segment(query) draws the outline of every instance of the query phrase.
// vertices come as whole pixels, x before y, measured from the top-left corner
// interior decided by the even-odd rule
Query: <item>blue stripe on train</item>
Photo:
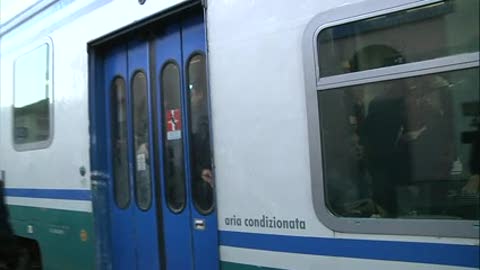
[[[436,264],[480,268],[480,247],[473,245],[442,244],[392,241],[365,240],[292,236],[220,231],[220,244],[226,246],[272,251],[294,253],[355,258]],[[31,189],[5,188],[5,195],[12,197],[44,198],[74,200],[91,200],[91,190],[43,189]]]
[[[294,253],[367,259],[435,264],[468,267],[478,269],[480,265],[480,247],[472,245],[443,244],[408,242],[367,240],[309,237],[277,235],[224,231],[220,231],[220,244],[226,246],[272,251]]]
[[[39,198],[57,199],[70,200],[78,200],[91,201],[91,190],[84,190],[62,189],[35,189],[13,188],[5,188],[5,195],[11,197],[16,197]]]

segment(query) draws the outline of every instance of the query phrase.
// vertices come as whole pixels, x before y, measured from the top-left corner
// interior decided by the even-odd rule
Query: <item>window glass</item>
[[[151,204],[152,196],[150,168],[149,137],[149,124],[147,96],[147,80],[145,74],[142,72],[137,72],[134,76],[132,82],[133,117],[134,129],[135,168],[135,187],[136,199],[138,207],[143,210],[147,210]]]
[[[324,29],[318,36],[318,55],[319,71],[321,77],[347,73],[425,60],[462,53],[478,51],[479,43],[479,26],[478,22],[479,6],[479,1],[453,0],[380,16]]]
[[[194,203],[200,212],[205,213],[209,211],[213,208],[214,199],[213,186],[214,188],[212,169],[210,147],[209,121],[208,114],[208,93],[206,81],[206,65],[203,55],[196,55],[191,57],[188,66],[188,83],[190,123],[191,153],[191,162],[192,186]]]
[[[51,134],[50,125],[50,106],[51,98],[50,94],[51,82],[49,67],[49,44],[45,44],[22,56],[15,61],[14,92],[14,104],[13,109],[14,121],[13,140],[16,145],[26,144],[45,141],[49,140]]]
[[[117,78],[112,82],[111,93],[112,117],[111,124],[112,122],[112,142],[113,152],[114,180],[115,200],[119,208],[126,208],[130,201],[130,192],[128,168],[127,141],[127,114],[126,93],[125,82],[123,78]]]
[[[176,212],[181,211],[185,205],[185,170],[183,150],[182,129],[181,102],[180,71],[176,63],[167,63],[162,71],[161,78],[161,87],[163,95],[164,115],[163,129],[165,142],[164,148],[166,195],[169,208]]]
[[[479,96],[479,83],[478,68],[474,68],[360,85],[330,90],[318,91],[318,97],[324,166],[325,193],[327,206],[335,215],[345,217],[411,218],[429,218],[477,220],[479,216],[480,133]]]

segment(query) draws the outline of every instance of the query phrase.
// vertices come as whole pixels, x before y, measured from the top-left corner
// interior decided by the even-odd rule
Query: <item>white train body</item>
[[[206,53],[210,99],[210,123],[214,165],[216,205],[217,250],[191,251],[202,256],[218,252],[217,263],[220,269],[337,269],[446,270],[475,269],[479,267],[478,220],[459,221],[427,219],[424,226],[422,220],[402,221],[395,226],[395,218],[385,223],[379,217],[372,223],[363,223],[364,219],[345,217],[324,216],[326,187],[318,188],[324,185],[326,176],[323,150],[318,123],[317,87],[322,88],[317,57],[317,36],[318,30],[381,15],[431,4],[439,1],[398,0],[378,1],[365,0],[291,1],[258,1],[216,0],[202,2],[206,35]],[[185,7],[200,9],[200,3],[179,0],[147,1],[141,6],[137,1],[99,0],[67,1],[43,0],[35,3],[19,16],[0,20],[0,167],[6,186],[6,201],[11,209],[12,223],[18,235],[35,241],[40,244],[44,269],[71,269],[55,263],[55,253],[64,254],[49,243],[66,238],[73,247],[80,246],[80,254],[65,257],[65,261],[86,261],[84,267],[116,269],[115,264],[107,260],[121,260],[108,243],[111,236],[98,235],[99,227],[110,228],[100,217],[110,212],[97,196],[98,181],[90,179],[108,171],[96,168],[94,155],[100,141],[92,120],[100,115],[91,95],[101,90],[96,83],[100,54],[98,48],[118,38],[112,34],[121,29],[119,36],[128,36],[128,29],[142,29],[142,22],[163,19]],[[13,110],[16,60],[43,44],[49,45],[49,103],[51,124],[49,137],[44,143],[20,145],[15,143]],[[479,66],[478,51],[463,53],[462,59],[437,60],[455,62],[456,67],[431,62],[430,68],[436,72],[474,68]],[[416,226],[434,227],[439,223],[440,229],[410,229]],[[408,66],[402,72],[416,74],[415,66]],[[478,89],[472,90],[473,101],[478,103]],[[86,222],[75,225],[75,217]],[[195,269],[203,270],[192,258]],[[358,78],[366,83],[376,79]],[[386,227],[375,234],[376,227]],[[163,204],[162,194],[156,199]],[[1,18],[8,18],[4,9]],[[57,218],[48,220],[49,213]]]

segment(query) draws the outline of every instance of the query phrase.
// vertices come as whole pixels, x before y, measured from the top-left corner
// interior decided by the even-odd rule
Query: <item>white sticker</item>
[[[181,139],[181,132],[182,126],[181,117],[181,113],[180,109],[174,109],[170,110],[167,110],[165,116],[166,114],[166,122],[167,136],[167,140],[176,140]]]
[[[146,155],[142,153],[141,154],[137,154],[136,160],[137,166],[137,171],[145,171],[146,169]]]
[[[181,130],[176,130],[174,131],[168,131],[167,134],[167,140],[174,140],[181,139]]]

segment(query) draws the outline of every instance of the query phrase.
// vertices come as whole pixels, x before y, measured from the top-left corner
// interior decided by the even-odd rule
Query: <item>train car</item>
[[[470,270],[480,268],[479,212],[480,152],[479,73],[479,0],[327,0],[323,1],[167,0],[0,0],[0,179],[3,183],[12,226],[32,269],[61,270],[109,269],[227,270],[282,269],[307,270],[333,269],[382,270]]]

